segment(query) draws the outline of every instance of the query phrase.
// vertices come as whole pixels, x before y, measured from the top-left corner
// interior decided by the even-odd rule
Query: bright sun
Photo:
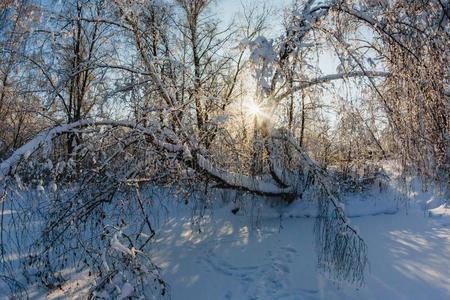
[[[264,112],[263,111],[261,107],[257,102],[253,101],[250,101],[245,104],[245,109],[247,113],[251,116],[255,116],[254,117],[263,115]]]

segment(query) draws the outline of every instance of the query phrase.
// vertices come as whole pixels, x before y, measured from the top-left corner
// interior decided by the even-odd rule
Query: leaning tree
[[[219,118],[212,118],[219,110],[207,110],[206,89],[222,87],[225,92],[215,92],[214,97],[229,96],[221,104],[230,100],[239,75],[242,55],[234,66],[235,72],[226,72],[215,78],[206,64],[199,55],[212,59],[214,54],[203,49],[202,39],[222,45],[216,34],[217,27],[205,26],[211,34],[199,33],[199,16],[209,1],[177,1],[187,18],[182,22],[177,21],[189,50],[183,54],[192,55],[193,66],[180,66],[168,49],[161,58],[149,37],[148,3],[115,0],[111,13],[114,19],[94,18],[86,21],[116,26],[126,34],[126,40],[133,45],[132,53],[139,62],[138,70],[121,65],[120,69],[144,76],[159,106],[146,112],[145,121],[101,119],[80,120],[45,130],[18,149],[0,165],[0,189],[3,209],[8,201],[18,211],[33,209],[44,213],[44,224],[39,229],[39,237],[27,250],[28,276],[37,276],[49,288],[62,284],[67,278],[66,269],[87,267],[97,280],[90,292],[92,296],[113,292],[111,281],[121,285],[122,290],[132,290],[144,296],[155,295],[148,287],[149,282],[161,297],[167,295],[167,285],[146,253],[155,235],[152,217],[153,204],[147,187],[189,184],[195,177],[196,184],[243,191],[288,204],[307,195],[318,202],[319,211],[316,226],[319,266],[337,279],[362,284],[367,263],[367,246],[346,217],[331,175],[310,158],[290,125],[275,121],[281,107],[293,99],[292,95],[337,80],[364,77],[383,105],[393,130],[401,128],[400,111],[393,108],[379,82],[380,78],[390,83],[406,80],[399,70],[397,49],[411,56],[419,55],[409,47],[412,42],[411,33],[397,30],[404,22],[392,16],[393,4],[369,1],[308,1],[297,6],[288,16],[286,33],[274,40],[254,35],[240,43],[249,50],[248,58],[257,84],[258,107],[265,112],[255,117],[253,138],[255,146],[247,164],[240,164],[241,153],[225,143],[230,135]],[[342,73],[322,75],[296,74],[297,66],[318,41],[314,40],[317,34],[332,39],[351,60],[351,68]],[[372,31],[375,37],[368,42],[387,59],[383,71],[370,69],[359,52],[346,42],[344,33],[330,27],[343,18]],[[41,198],[48,186],[45,204],[32,202],[23,207],[13,204],[17,188],[33,187]],[[58,145],[62,136],[82,134],[83,138],[67,158]],[[437,154],[448,148],[448,125],[440,129]],[[448,97],[441,82],[432,95],[435,106],[442,110],[442,97]],[[431,74],[428,82],[419,78],[407,80],[418,87],[435,84],[439,76]],[[193,71],[188,83],[181,87],[176,83],[177,73],[169,70],[181,71],[186,77]],[[434,15],[448,21],[448,6],[435,6]],[[18,222],[30,222],[35,217],[25,214],[19,217]],[[230,164],[223,153],[230,153],[239,159]],[[7,232],[2,212],[2,245]],[[151,2],[155,9],[164,9],[163,2]],[[187,94],[187,101],[180,101],[180,88]],[[443,123],[429,119],[430,126]],[[376,17],[370,10],[389,17]],[[219,64],[216,70],[231,70]],[[440,118],[448,118],[448,111],[440,114]],[[387,92],[392,93],[392,85],[386,85]],[[161,40],[161,45],[170,45],[170,41]],[[209,128],[205,123],[207,114],[210,121]],[[3,260],[8,249],[2,248]],[[412,136],[402,135],[402,142]]]

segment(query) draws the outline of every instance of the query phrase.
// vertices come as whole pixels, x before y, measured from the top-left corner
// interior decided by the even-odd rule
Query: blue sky
[[[292,2],[292,0],[216,0],[216,4],[213,10],[213,12],[217,14],[217,16],[227,22],[231,21],[233,17],[240,13],[242,10],[242,4],[246,5],[251,4],[265,5],[273,9],[274,15],[271,19],[271,26],[274,30],[282,28],[281,19],[283,8],[288,7]]]

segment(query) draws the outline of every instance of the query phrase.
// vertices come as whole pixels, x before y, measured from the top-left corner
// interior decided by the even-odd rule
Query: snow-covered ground
[[[280,218],[262,217],[255,227],[255,220],[245,216],[234,216],[226,210],[215,211],[207,231],[199,233],[191,228],[189,217],[172,218],[162,231],[154,254],[157,262],[163,269],[163,275],[170,284],[173,299],[450,299],[450,229],[447,217],[432,218],[414,206],[407,211],[401,210],[394,214],[390,208],[384,214],[381,210],[372,215],[366,215],[352,218],[352,224],[357,225],[368,246],[370,266],[367,273],[365,286],[359,288],[335,284],[317,271],[313,229],[314,222],[313,218],[295,217]],[[351,214],[351,206],[347,206]]]
[[[199,225],[192,225],[192,209],[180,203],[169,208],[169,212],[159,230],[151,253],[155,263],[161,267],[163,278],[169,283],[172,300],[197,299],[368,299],[450,299],[450,209],[436,204],[434,192],[417,192],[418,186],[409,191],[408,197],[399,197],[393,185],[380,193],[377,189],[343,196],[346,212],[368,245],[369,265],[363,287],[334,283],[316,269],[317,261],[315,248],[314,221],[315,208],[313,204],[299,201],[286,208],[270,207],[258,198],[240,204],[240,209],[235,215],[230,211],[237,206],[232,203],[217,204],[206,212]],[[46,297],[52,299],[83,298],[82,290],[89,286],[89,278],[81,273],[73,275],[73,280],[61,289],[46,293],[30,289],[31,298],[40,299]],[[0,299],[7,299],[7,290],[0,287]]]

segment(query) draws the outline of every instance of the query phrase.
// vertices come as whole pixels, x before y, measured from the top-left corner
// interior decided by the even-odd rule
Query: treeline
[[[1,240],[8,236],[21,248],[23,242],[13,229],[30,224],[42,224],[39,237],[26,250],[2,248],[2,272],[9,268],[4,257],[7,252],[24,253],[24,272],[37,277],[49,289],[66,281],[62,270],[69,267],[88,267],[98,279],[90,293],[116,292],[107,284],[117,272],[128,275],[120,280],[133,283],[136,295],[148,297],[157,293],[144,288],[149,281],[161,297],[167,296],[167,286],[145,251],[154,241],[155,231],[152,225],[153,199],[143,188],[167,186],[175,191],[188,194],[203,193],[201,208],[207,207],[208,190],[224,188],[267,197],[288,203],[306,196],[318,201],[320,215],[316,224],[320,266],[340,280],[362,284],[367,260],[365,243],[347,220],[339,200],[339,188],[354,190],[355,186],[380,176],[380,163],[389,160],[400,161],[405,174],[421,175],[425,183],[436,181],[443,192],[448,191],[450,176],[450,89],[449,85],[450,51],[449,1],[379,1],[367,0],[294,1],[282,12],[274,12],[264,6],[244,5],[234,20],[221,20],[213,0],[116,0],[112,1],[94,0],[49,1],[11,0],[0,3],[0,198],[2,205]],[[38,202],[6,201],[24,190],[37,190]],[[3,226],[4,209],[15,211],[18,219],[9,227]],[[336,72],[324,73],[324,64],[336,64]],[[274,32],[273,21],[283,25],[283,32]]]

